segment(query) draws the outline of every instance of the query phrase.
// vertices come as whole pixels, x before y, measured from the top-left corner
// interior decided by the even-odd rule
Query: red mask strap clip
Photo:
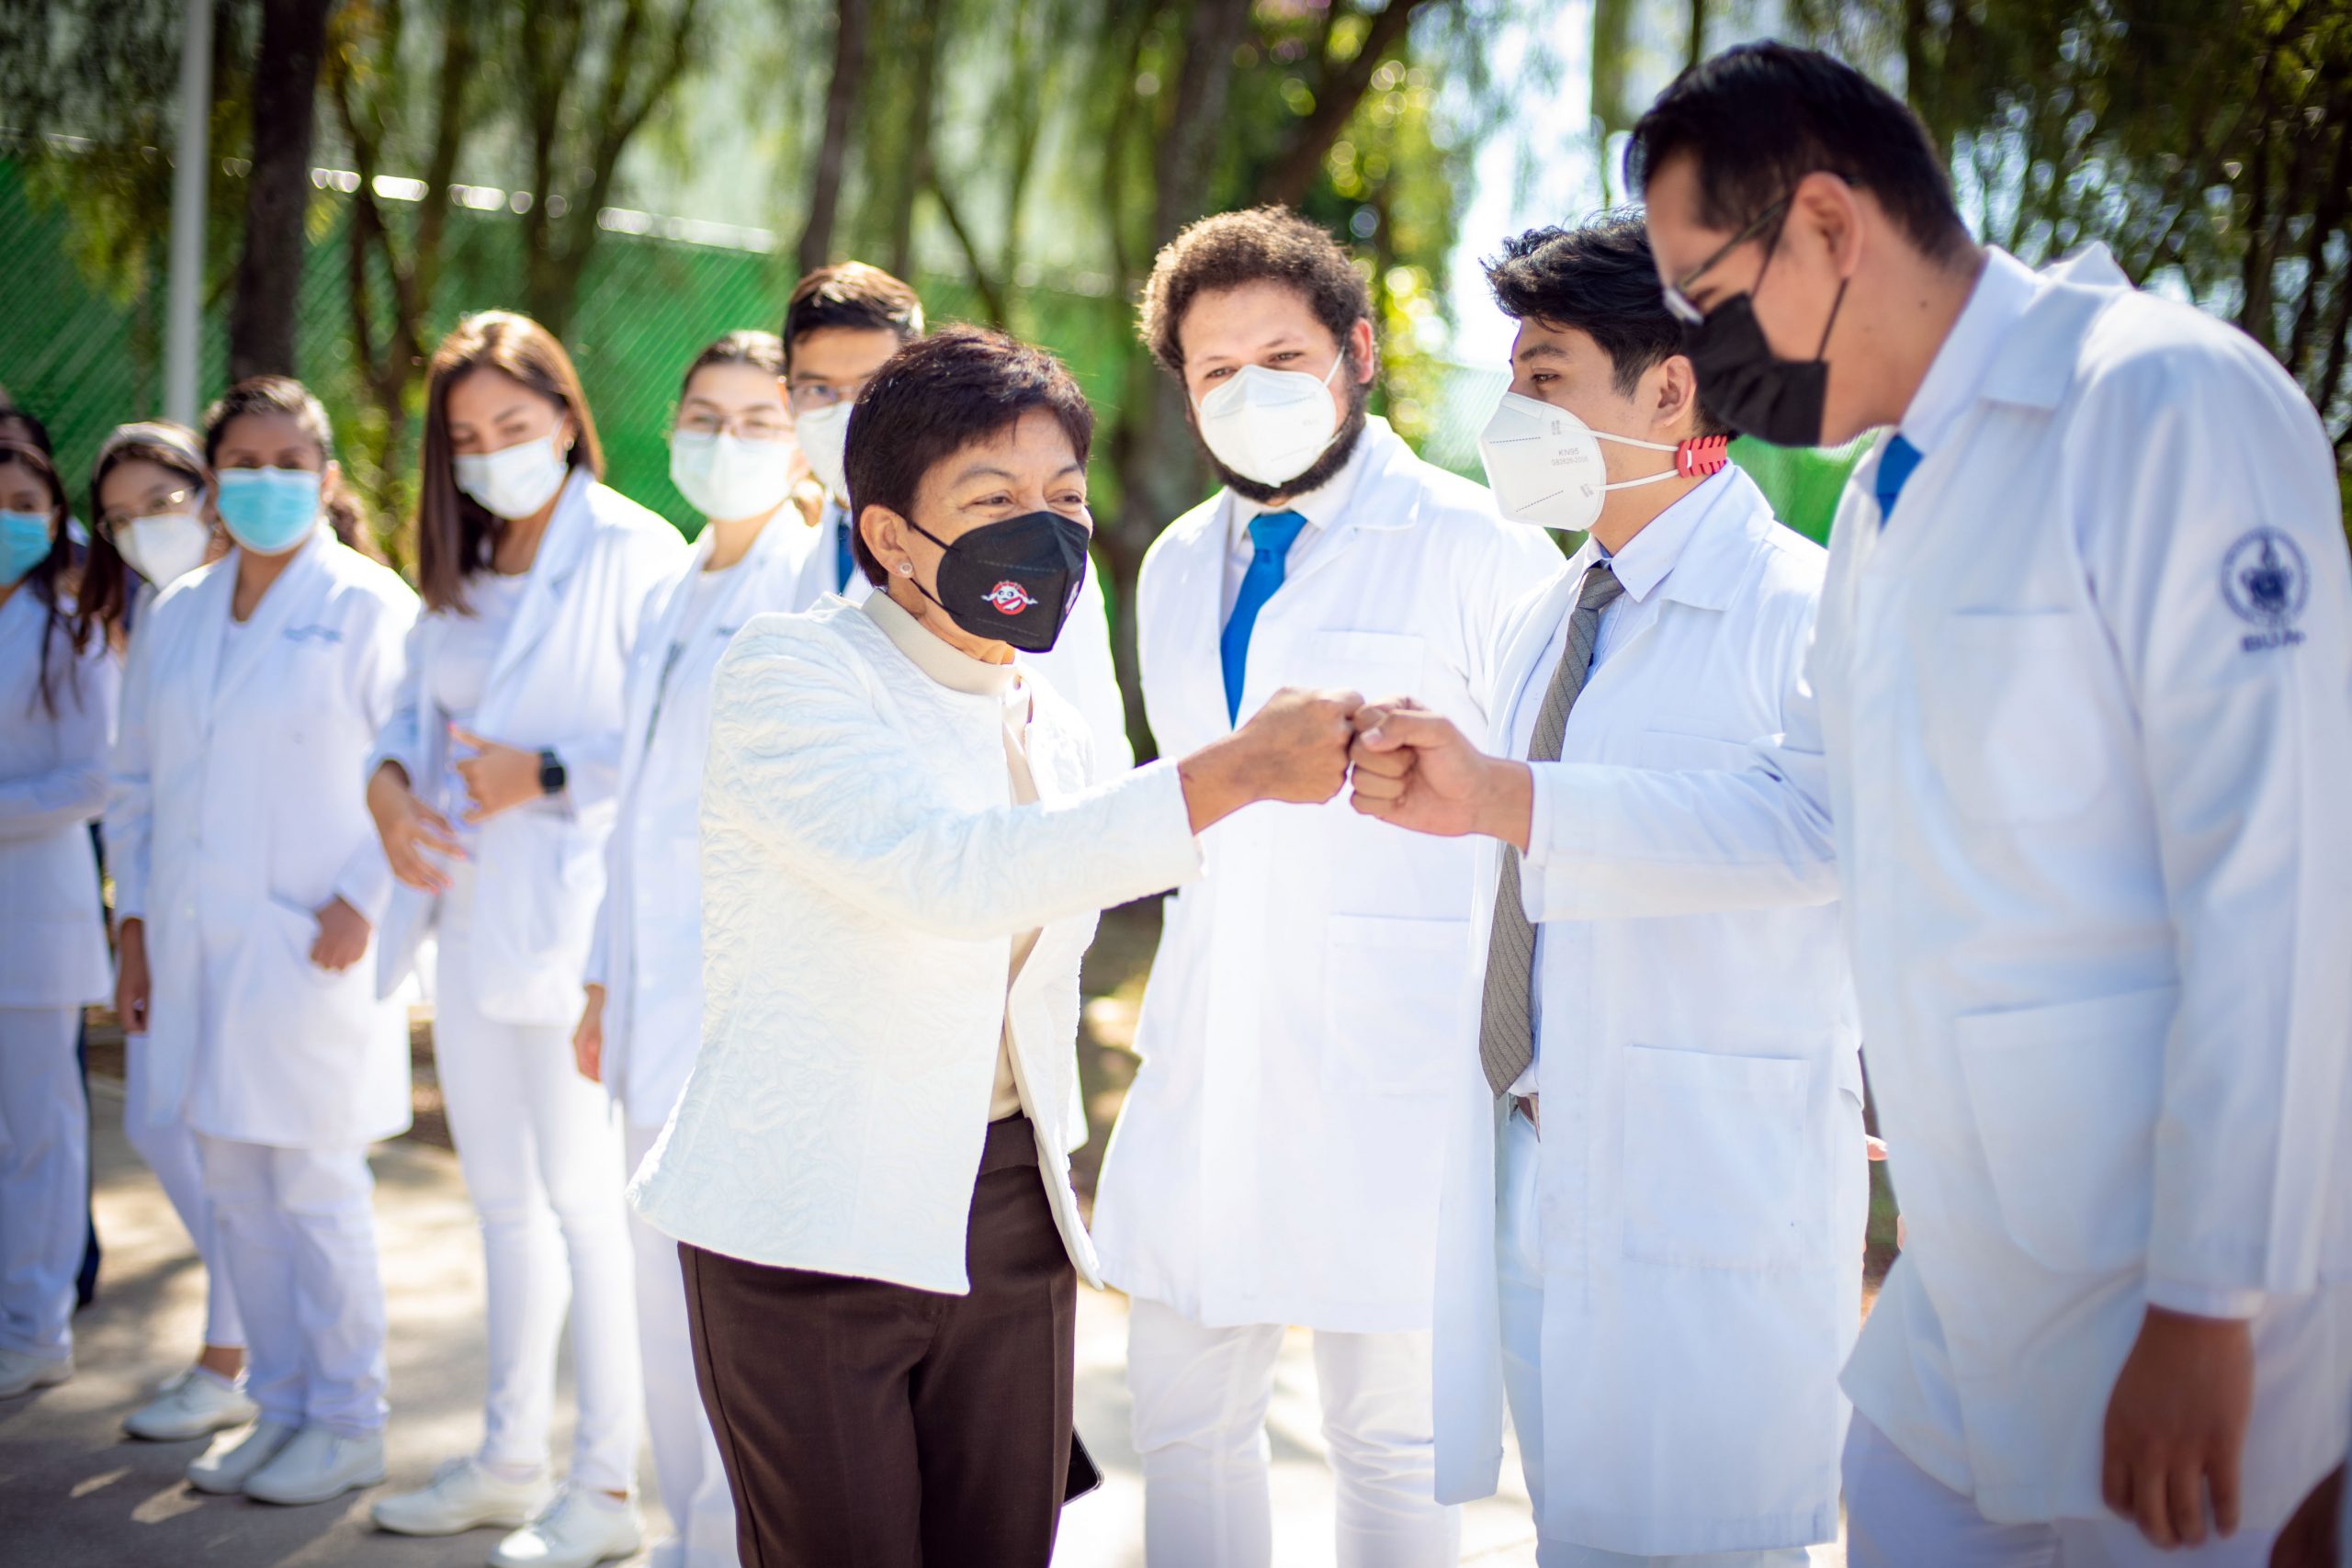
[[[1687,439],[1679,443],[1675,450],[1675,468],[1678,475],[1684,477],[1702,477],[1713,474],[1728,464],[1727,444],[1731,438],[1727,434]]]

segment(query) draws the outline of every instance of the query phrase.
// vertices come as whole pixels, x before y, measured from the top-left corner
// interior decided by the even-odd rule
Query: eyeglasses
[[[190,512],[204,494],[200,486],[189,486],[148,498],[133,512],[108,512],[99,515],[96,525],[98,533],[111,542],[119,531],[140,518]]]
[[[1761,234],[1782,216],[1792,197],[1792,192],[1779,198],[1693,269],[1663,289],[1663,300],[1671,314],[1689,325],[1699,325],[1707,314],[1690,299],[1687,290],[1733,252]]]
[[[757,442],[775,442],[786,439],[790,434],[790,426],[781,414],[763,410],[737,417],[725,417],[700,412],[682,416],[676,425],[677,432],[714,437],[730,434],[740,440]]]
[[[840,383],[808,382],[790,387],[786,400],[796,412],[808,412],[854,402],[867,384],[867,378],[852,382]]]

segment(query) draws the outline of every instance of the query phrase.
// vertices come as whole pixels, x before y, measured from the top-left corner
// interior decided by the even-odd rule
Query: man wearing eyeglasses
[[[1782,902],[1833,870],[1844,901],[1866,1045],[1910,1236],[1842,1379],[1856,1408],[1844,1463],[1852,1568],[2262,1562],[2298,1502],[2344,1455],[2352,1391],[2352,599],[2332,450],[2310,403],[2257,344],[2188,307],[2139,293],[2097,246],[2040,274],[1968,237],[1926,132],[1899,101],[1828,57],[1766,43],[1734,50],[1685,73],[1635,127],[1628,162],[1702,397],[1736,427],[1776,443],[1815,446],[1894,427],[1851,479],[1836,524],[1804,701],[1744,773],[1686,773],[1483,758],[1441,720],[1403,708],[1360,713],[1354,799],[1369,813],[1435,832],[1487,832],[1522,849],[1529,919],[1657,916]]]
[[[825,498],[816,525],[827,536],[808,559],[795,609],[808,609],[829,592],[861,604],[873,591],[853,562],[843,457],[851,411],[866,385],[899,349],[925,333],[922,305],[910,285],[876,267],[853,261],[816,269],[800,278],[788,299],[783,327],[786,400],[794,415],[796,438]],[[1134,760],[1110,645],[1106,606],[1099,571],[1090,570],[1063,633],[1052,651],[1028,656],[1027,664],[1086,717],[1098,777],[1126,771]]]

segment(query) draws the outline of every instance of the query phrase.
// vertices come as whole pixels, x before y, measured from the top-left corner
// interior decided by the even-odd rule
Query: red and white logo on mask
[[[999,582],[986,597],[985,601],[1001,613],[1009,616],[1018,615],[1033,606],[1037,601],[1017,581],[1007,580]]]

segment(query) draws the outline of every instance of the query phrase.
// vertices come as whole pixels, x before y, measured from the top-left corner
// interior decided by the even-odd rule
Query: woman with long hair
[[[298,381],[266,376],[235,385],[207,412],[203,442],[213,507],[235,546],[223,560],[182,578],[154,601],[132,646],[106,824],[121,931],[119,1003],[127,1026],[147,1032],[141,1089],[149,1121],[192,1128],[216,1248],[250,1331],[247,1390],[260,1419],[189,1464],[191,1485],[285,1505],[320,1502],[383,1479],[386,1312],[375,1244],[368,1145],[409,1125],[406,1033],[401,1010],[378,999],[371,960],[392,880],[360,797],[361,769],[396,699],[415,597],[392,573],[344,541],[366,538],[356,504],[343,488],[322,408]]]
[[[66,491],[47,454],[36,444],[0,438],[0,1399],[64,1382],[74,1371],[70,1321],[86,1233],[88,1110],[75,1053],[83,1005],[105,998],[108,976],[104,912],[87,833],[106,801],[106,756],[119,675],[104,639],[94,637],[74,604]]]
[[[401,893],[387,934],[386,987],[398,985],[427,925],[437,927],[435,1058],[453,1139],[481,1226],[486,1261],[490,1382],[481,1448],[443,1465],[427,1486],[378,1503],[375,1522],[398,1532],[438,1536],[492,1524],[520,1528],[492,1555],[492,1563],[585,1564],[636,1551],[639,1535],[633,1479],[642,1406],[618,1128],[603,1094],[574,1071],[569,1036],[577,1021],[620,781],[624,675],[636,651],[650,592],[684,566],[684,546],[668,523],[605,486],[596,427],[568,354],[540,324],[511,312],[466,317],[438,347],[428,371],[416,557],[426,610],[411,638],[409,683],[368,775],[368,800]],[[556,1353],[569,1294],[579,1410],[569,1483],[550,1496],[548,1466]]]

